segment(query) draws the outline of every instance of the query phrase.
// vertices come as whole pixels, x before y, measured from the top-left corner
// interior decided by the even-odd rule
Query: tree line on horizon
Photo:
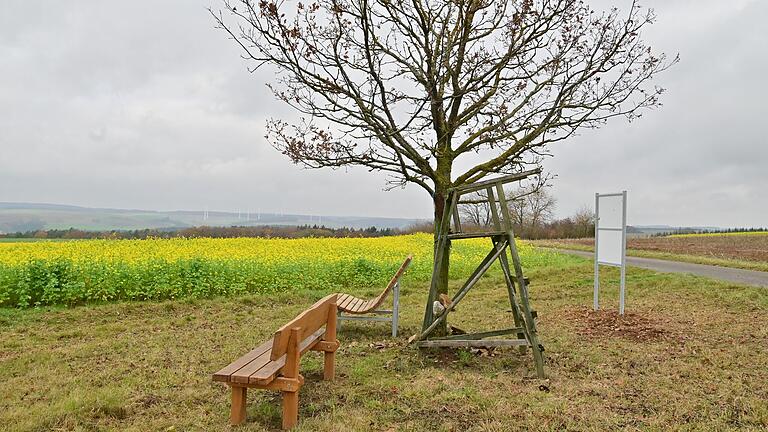
[[[768,227],[734,227],[736,228],[713,229],[678,228],[671,230],[652,234],[653,237],[662,236],[686,234],[718,234],[741,233],[747,233],[768,232]]]
[[[203,226],[173,229],[156,229],[114,230],[93,231],[73,228],[63,229],[37,230],[0,234],[0,238],[59,239],[67,240],[86,239],[136,239],[159,238],[198,238],[202,237],[213,238],[255,237],[274,238],[341,237],[365,238],[389,236],[409,233],[414,231],[407,229],[387,228],[381,229],[374,226],[365,228],[350,228],[346,227],[334,228],[318,225],[282,226],[265,225],[261,226],[235,226],[225,227]]]

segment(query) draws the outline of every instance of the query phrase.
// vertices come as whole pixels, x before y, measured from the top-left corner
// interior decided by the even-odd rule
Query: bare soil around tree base
[[[638,342],[660,341],[664,340],[671,341],[684,339],[684,336],[668,329],[666,325],[672,321],[666,317],[652,319],[648,314],[636,312],[627,312],[621,316],[616,309],[605,309],[595,310],[589,307],[582,306],[572,309],[566,310],[564,316],[578,325],[576,333],[591,339],[612,338],[623,338]]]

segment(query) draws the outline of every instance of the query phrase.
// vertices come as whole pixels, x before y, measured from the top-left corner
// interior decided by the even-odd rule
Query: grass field
[[[183,238],[139,240],[92,240],[61,242],[0,243],[0,306],[31,307],[50,305],[74,305],[126,300],[150,300],[209,297],[286,291],[335,290],[351,287],[383,286],[408,254],[414,254],[416,259],[407,276],[409,280],[422,282],[430,279],[433,238],[429,233],[404,236],[375,238],[320,238],[286,239],[242,238],[229,239]],[[451,277],[459,277],[469,274],[490,249],[490,242],[481,238],[457,243],[452,252]],[[524,266],[531,267],[568,263],[571,259],[521,243],[520,250]]]
[[[768,271],[768,233],[731,233],[729,234],[701,234],[627,239],[627,254],[633,256],[674,260],[696,263],[763,271]],[[594,251],[594,238],[578,239],[537,240],[531,243],[539,246]]]
[[[588,260],[537,266],[530,269],[532,303],[539,312],[539,332],[545,351],[548,381],[536,381],[530,353],[521,356],[514,350],[500,350],[487,357],[467,351],[419,352],[404,342],[417,329],[422,316],[426,282],[406,281],[403,289],[402,338],[389,339],[387,325],[342,323],[336,382],[323,382],[321,355],[308,353],[301,368],[308,381],[301,391],[299,431],[400,431],[629,430],[765,430],[768,426],[768,290],[730,285],[689,276],[658,274],[633,268],[628,271],[627,316],[615,316],[617,271],[605,269],[604,312],[591,313],[592,265]],[[271,336],[272,332],[327,292],[306,290],[210,299],[119,303],[68,308],[0,309],[0,425],[7,431],[136,431],[227,430],[228,396],[227,387],[211,382],[210,374]],[[486,277],[459,306],[452,323],[467,330],[498,328],[505,318],[505,288],[498,274]],[[276,430],[280,424],[279,398],[275,392],[250,391],[247,422],[242,431]],[[353,294],[370,297],[382,287],[351,288]]]

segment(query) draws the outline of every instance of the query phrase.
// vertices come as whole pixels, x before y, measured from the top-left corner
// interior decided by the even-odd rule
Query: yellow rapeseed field
[[[431,275],[433,239],[429,233],[402,236],[371,238],[316,238],[294,239],[242,238],[227,239],[193,238],[134,240],[89,240],[85,241],[0,243],[0,305],[26,307],[50,304],[64,304],[68,305],[119,300],[145,300],[271,292],[283,290],[314,290],[327,291],[369,287],[382,287],[408,254],[415,255],[405,281],[428,281]],[[460,277],[470,273],[491,248],[488,239],[473,239],[453,243],[451,277]],[[554,254],[537,250],[525,243],[520,243],[519,248],[525,266],[539,266],[562,258]]]

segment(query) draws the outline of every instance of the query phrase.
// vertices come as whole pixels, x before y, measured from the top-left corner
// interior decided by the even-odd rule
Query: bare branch
[[[387,173],[388,187],[401,187],[409,183],[420,185],[435,198],[436,208],[448,188],[480,181],[490,174],[519,173],[539,165],[552,143],[567,139],[580,130],[600,127],[613,117],[638,118],[644,110],[658,108],[664,90],[652,83],[658,75],[677,61],[655,53],[641,38],[642,31],[654,21],[654,13],[633,3],[626,11],[593,12],[582,0],[406,0],[317,0],[307,4],[293,0],[223,0],[223,11],[210,11],[217,25],[239,45],[253,70],[268,66],[276,75],[269,85],[276,97],[295,109],[303,117],[297,123],[273,118],[267,125],[267,140],[294,162],[308,168],[359,166]],[[482,160],[459,173],[453,172],[458,160],[478,160]]]

